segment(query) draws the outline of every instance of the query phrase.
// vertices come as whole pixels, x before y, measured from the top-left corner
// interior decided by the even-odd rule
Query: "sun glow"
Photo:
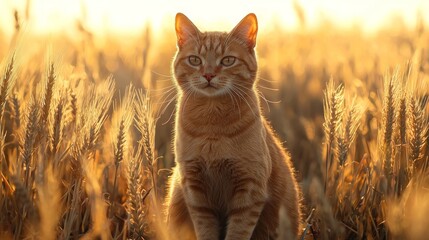
[[[164,25],[173,21],[175,13],[182,12],[189,16],[196,24],[202,26],[202,30],[228,30],[232,27],[245,15],[250,12],[256,13],[259,18],[260,25],[264,26],[276,20],[283,26],[287,28],[298,28],[300,23],[297,14],[297,6],[304,11],[306,24],[310,26],[319,24],[321,19],[328,19],[341,26],[361,25],[365,29],[374,29],[387,22],[389,16],[400,15],[406,24],[415,24],[419,12],[423,12],[424,9],[429,10],[429,1],[418,0],[410,1],[393,0],[389,1],[374,1],[370,0],[352,1],[333,0],[329,1],[303,0],[289,1],[274,0],[268,1],[242,1],[228,0],[206,1],[191,0],[183,1],[164,0],[152,1],[124,0],[120,1],[106,0],[82,0],[78,1],[60,0],[5,0],[0,3],[0,28],[7,33],[13,32],[14,22],[13,11],[17,10],[26,28],[37,33],[70,32],[75,30],[78,22],[82,23],[90,31],[97,34],[114,31],[119,32],[134,33],[139,32],[150,23],[155,31],[162,29]]]

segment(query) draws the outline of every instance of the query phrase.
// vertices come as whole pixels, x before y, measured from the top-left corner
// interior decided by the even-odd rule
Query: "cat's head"
[[[201,32],[184,14],[178,13],[176,17],[175,27],[177,36],[177,46],[178,48],[174,62],[174,74],[179,87],[186,93],[192,93],[201,94],[207,96],[213,96],[226,95],[235,92],[239,94],[252,88],[256,78],[257,68],[257,63],[254,49],[256,44],[257,29],[258,29],[256,16],[252,13],[243,18],[231,32]]]

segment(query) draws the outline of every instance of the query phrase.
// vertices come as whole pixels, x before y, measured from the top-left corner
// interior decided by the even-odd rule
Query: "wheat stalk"
[[[19,219],[18,223],[15,227],[15,236],[20,237],[22,231],[23,225],[27,220],[32,221],[38,219],[38,210],[34,207],[32,198],[26,185],[26,184],[21,181],[19,176],[11,175],[10,178],[11,183],[14,185],[14,193],[13,191],[14,200],[17,204],[18,209],[17,210],[19,215]]]
[[[408,106],[409,106],[408,116],[409,116],[408,120],[409,132],[409,144],[410,148],[409,161],[411,161],[413,168],[413,175],[416,175],[419,162],[423,158],[422,154],[424,145],[427,137],[427,133],[428,127],[426,122],[425,122],[423,109],[421,107],[421,103],[419,103],[417,99],[413,96],[409,98]]]
[[[2,194],[0,197],[0,209],[3,209],[3,207],[5,203],[5,196],[4,198],[6,192],[4,189],[3,182],[6,182],[6,180],[7,179],[3,178],[3,172],[6,170],[7,166],[6,159],[6,155],[4,151],[5,147],[6,134],[4,132],[2,127],[0,125],[0,184],[0,193]]]
[[[91,230],[81,238],[84,239],[98,239],[105,240],[110,239],[109,227],[110,225],[109,221],[107,218],[107,205],[102,195],[102,190],[99,181],[101,174],[101,168],[91,163],[94,161],[91,154],[88,154],[89,159],[85,160],[83,165],[84,165],[85,178],[86,182],[85,187],[88,198],[90,210],[91,222]]]
[[[20,110],[20,103],[17,95],[16,93],[12,95],[11,102],[12,107],[11,107],[13,111],[13,118],[15,121],[16,129],[19,129],[21,121],[20,123],[20,119],[21,115]]]
[[[82,101],[81,112],[81,116],[76,124],[75,138],[72,152],[75,160],[79,159],[81,155],[87,151],[91,152],[96,148],[98,140],[99,140],[102,127],[108,115],[107,114],[111,104],[115,87],[114,82],[112,78],[109,78],[97,86],[90,89],[84,100]]]
[[[63,123],[62,125],[63,117],[63,110],[64,106],[61,100],[59,102],[55,108],[53,118],[54,118],[51,127],[51,138],[50,136],[51,141],[50,142],[51,152],[55,153],[58,149],[58,146],[61,141],[63,129]]]
[[[399,100],[399,108],[397,116],[397,122],[399,126],[399,161],[397,174],[398,178],[396,182],[396,192],[398,196],[405,188],[408,181],[407,161],[406,154],[406,146],[407,142],[406,137],[406,133],[407,129],[406,124],[406,114],[407,110],[406,97],[401,97]]]
[[[67,200],[66,205],[68,209],[64,214],[64,216],[61,225],[60,225],[62,229],[61,234],[61,239],[69,239],[72,234],[78,231],[82,216],[82,211],[81,207],[82,203],[82,187],[83,181],[82,176],[76,176],[76,174],[72,174],[74,182],[72,182],[69,190],[67,195]]]
[[[61,233],[62,238],[67,238],[80,232],[79,226],[89,224],[89,217],[93,214],[101,214],[99,208],[89,210],[86,208],[82,207],[83,188],[85,185],[85,175],[86,171],[85,166],[96,164],[98,143],[101,138],[101,131],[107,117],[110,106],[112,101],[115,85],[112,78],[108,78],[107,80],[89,89],[87,95],[85,95],[80,107],[79,115],[76,119],[76,124],[71,151],[70,166],[72,170],[70,188],[67,194],[67,205],[70,206],[64,217],[62,222],[64,231]],[[92,202],[99,202],[98,196],[93,196]],[[94,231],[99,232],[98,224]],[[106,222],[107,220],[101,218],[100,222]],[[87,188],[88,191],[95,191],[90,189]],[[99,192],[97,188],[95,192]]]
[[[4,71],[4,73],[1,84],[0,89],[0,121],[3,121],[3,118],[5,106],[7,101],[6,101],[12,87],[13,79],[13,72],[14,68],[15,56],[13,55],[10,60]]]
[[[338,134],[337,145],[337,153],[339,165],[343,166],[345,162],[350,148],[355,139],[357,131],[358,130],[363,113],[363,107],[353,99],[349,106],[345,107],[345,117],[341,128]]]
[[[325,121],[323,125],[325,133],[326,142],[325,171],[325,181],[324,188],[326,194],[328,179],[329,169],[332,164],[333,152],[337,143],[337,133],[340,126],[343,113],[344,105],[344,89],[342,85],[335,87],[332,77],[327,84],[326,89],[324,92],[324,115]]]
[[[117,187],[117,181],[119,165],[123,160],[126,153],[127,137],[127,133],[131,125],[133,118],[133,113],[132,109],[134,100],[134,89],[132,85],[127,88],[126,93],[125,99],[122,103],[119,110],[119,123],[117,127],[117,131],[114,147],[114,160],[115,168],[113,190],[112,199],[112,203],[109,216],[110,215],[111,217],[113,213],[112,208],[114,208],[114,203],[116,199]]]
[[[150,193],[151,189],[146,191],[143,187],[144,183],[144,175],[142,169],[141,157],[140,155],[141,149],[139,149],[135,155],[131,157],[128,164],[127,179],[128,186],[127,193],[127,210],[129,222],[129,233],[133,239],[145,239],[148,226],[145,220],[146,216],[146,210],[144,202],[149,193]]]
[[[61,191],[58,180],[61,177],[57,175],[62,172],[55,172],[52,164],[49,164],[43,168],[45,169],[38,171],[44,171],[40,173],[41,179],[38,180],[36,184],[38,199],[37,203],[40,214],[40,223],[37,225],[40,230],[40,239],[52,240],[57,238],[57,226],[58,226],[62,211],[62,208],[60,200],[60,195]],[[43,158],[43,154],[39,153],[40,160],[44,159]]]
[[[47,122],[47,120],[49,115],[50,107],[53,96],[53,88],[56,81],[55,69],[53,63],[50,63],[47,76],[46,82],[44,88],[44,93],[42,105],[42,121]]]
[[[30,176],[32,169],[32,157],[34,149],[33,150],[38,130],[38,125],[37,125],[39,118],[39,110],[38,106],[35,101],[32,99],[26,112],[25,120],[26,120],[24,131],[24,135],[20,138],[21,140],[21,152],[20,150],[21,156],[21,162],[22,166],[26,173],[25,182],[27,186],[30,186]]]
[[[145,94],[141,91],[139,91],[136,96],[136,100],[134,105],[135,109],[136,115],[135,119],[137,128],[142,135],[140,143],[143,147],[144,151],[144,155],[147,161],[149,170],[151,174],[152,186],[154,194],[155,199],[159,198],[158,197],[157,192],[157,159],[154,151],[155,149],[155,136],[156,118],[154,117],[154,113],[151,107],[149,95]]]
[[[396,113],[396,98],[397,100],[396,92],[396,88],[398,69],[393,76],[385,76],[385,94],[383,102],[382,123],[382,134],[381,151],[384,155],[383,162],[383,166],[384,174],[387,180],[386,193],[390,194],[392,179],[392,173],[393,175],[392,166],[392,149],[393,143],[392,139],[394,126],[396,121],[395,117]]]
[[[395,192],[398,197],[403,192],[409,180],[409,173],[408,171],[406,147],[407,143],[407,109],[408,111],[407,102],[407,97],[409,94],[409,89],[406,88],[406,82],[411,80],[410,75],[412,71],[412,64],[408,63],[406,70],[402,74],[402,81],[398,85],[398,109],[396,119],[398,134],[396,142],[399,147],[399,151],[398,155],[399,159],[396,163],[397,168],[396,173],[396,180]]]
[[[71,119],[70,121],[73,126],[76,124],[78,108],[77,107],[77,98],[75,93],[70,88],[69,93],[69,105],[71,117]]]

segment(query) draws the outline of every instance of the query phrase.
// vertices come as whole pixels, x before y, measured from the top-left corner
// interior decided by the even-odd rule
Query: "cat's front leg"
[[[211,205],[209,201],[207,192],[210,187],[205,183],[203,166],[197,159],[192,161],[188,161],[184,166],[184,173],[182,178],[182,182],[186,204],[194,226],[196,236],[198,240],[219,240],[219,222],[217,217],[217,213]]]
[[[228,223],[226,236],[225,240],[233,240],[240,239],[247,240],[251,238],[267,199],[266,188],[264,180],[254,175],[243,175],[233,179],[234,190],[228,213]]]

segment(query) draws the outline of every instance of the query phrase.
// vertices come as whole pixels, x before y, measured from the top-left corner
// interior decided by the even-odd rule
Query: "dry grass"
[[[10,43],[0,45],[0,56],[3,60],[0,70],[0,239],[38,238],[42,239],[167,239],[163,218],[162,204],[169,170],[174,164],[171,135],[175,93],[170,68],[175,46],[173,32],[166,32],[163,38],[154,42],[148,29],[141,37],[128,39],[128,46],[122,46],[123,38],[107,37],[102,45],[81,22],[77,41],[63,36],[51,38],[53,53],[62,51],[60,60],[48,54],[38,38],[20,39],[19,25]],[[316,29],[305,29],[305,13],[296,5],[303,29],[295,32],[274,30],[262,32],[258,44],[260,71],[259,91],[267,98],[266,114],[292,154],[304,195],[307,225],[302,237],[309,239],[420,239],[426,236],[427,215],[429,211],[428,172],[429,149],[428,144],[428,128],[429,34],[421,22],[415,31],[401,26],[388,27],[368,36],[359,30],[341,30],[326,22]],[[0,33],[0,42],[6,41]]]

